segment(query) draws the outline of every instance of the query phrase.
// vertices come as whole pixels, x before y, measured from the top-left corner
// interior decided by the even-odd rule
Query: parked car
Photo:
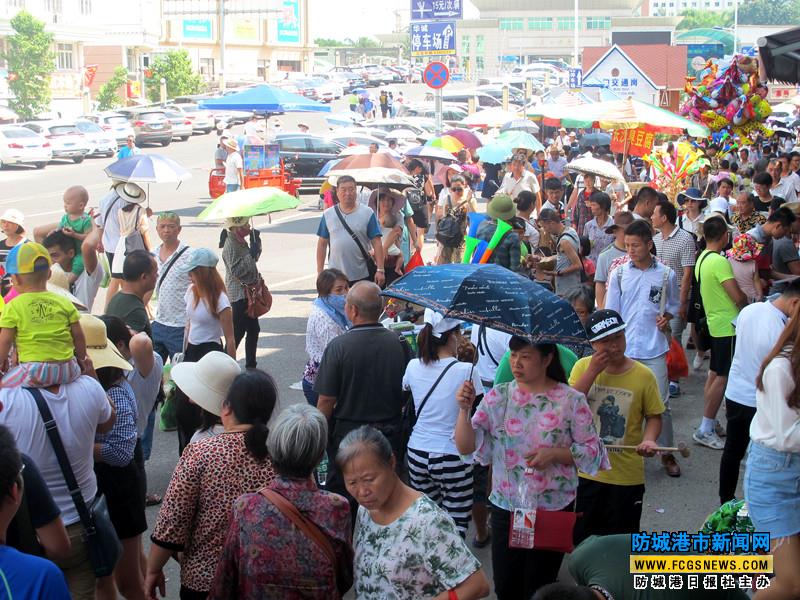
[[[118,111],[127,116],[133,128],[137,146],[147,143],[158,144],[165,147],[171,143],[173,137],[171,124],[163,109],[155,108],[131,108]]]
[[[180,104],[169,104],[165,107],[170,110],[180,112],[187,119],[191,122],[193,133],[197,133],[208,134],[215,129],[216,122],[215,116],[211,111],[200,108],[197,104],[182,103]]]
[[[455,92],[445,93],[441,96],[444,103],[454,103],[461,104],[468,106],[470,99],[474,97],[476,110],[487,108],[491,108],[502,107],[502,102],[487,93],[466,91],[462,92]],[[426,93],[426,101],[433,101],[433,93]]]
[[[330,73],[319,73],[313,75],[311,79],[321,80],[324,84],[333,94],[333,99],[338,99],[342,97],[349,85],[349,80],[347,77],[340,74]]]
[[[41,135],[28,128],[17,125],[0,126],[0,168],[6,165],[17,164],[32,164],[38,169],[43,169],[52,158],[52,148],[50,142]]]
[[[377,144],[380,147],[387,147],[388,145],[386,141],[377,137],[365,134],[352,134],[338,134],[334,131],[327,139],[343,146],[359,145],[368,146],[373,143]]]
[[[403,105],[398,112],[400,117],[421,117],[435,120],[436,114],[434,107],[430,102],[421,104]],[[450,125],[457,126],[462,120],[468,116],[468,111],[463,107],[459,105],[443,104],[442,117],[443,123]]]
[[[504,85],[480,85],[476,91],[482,93],[487,94],[498,100],[502,105],[503,89]],[[509,99],[509,103],[521,106],[525,105],[525,95],[523,91],[511,85],[508,85]]]
[[[135,135],[133,128],[125,115],[115,112],[106,112],[87,115],[80,118],[97,123],[102,129],[112,135],[119,146],[124,145],[129,135]]]
[[[275,142],[279,145],[281,157],[284,161],[284,165],[294,176],[302,179],[302,188],[318,188],[323,182],[325,178],[318,175],[323,166],[330,160],[337,158],[344,146],[319,136],[299,133],[284,133],[275,136]]]
[[[51,144],[53,159],[67,159],[80,164],[90,152],[91,147],[85,136],[80,132],[74,124],[63,121],[34,121],[25,123],[21,125],[45,137]]]
[[[193,135],[193,126],[192,121],[188,119],[186,115],[181,112],[168,109],[166,109],[165,114],[171,125],[172,133],[172,140],[186,141]]]
[[[370,128],[376,129],[374,128],[380,129],[390,136],[392,131],[402,129],[411,131],[418,135],[428,133],[432,133],[436,125],[432,125],[433,129],[429,130],[412,121],[397,118],[399,119],[381,119],[373,121],[369,123]]]
[[[348,93],[355,89],[361,88],[365,87],[366,83],[362,77],[352,71],[346,70],[340,71],[331,69],[328,73],[315,75],[315,77],[320,76],[329,80],[337,83],[342,86],[344,92]]]
[[[118,145],[114,135],[109,131],[104,130],[101,126],[94,122],[86,119],[76,119],[75,124],[76,128],[84,135],[90,146],[89,156],[100,156],[111,157],[115,155]]]

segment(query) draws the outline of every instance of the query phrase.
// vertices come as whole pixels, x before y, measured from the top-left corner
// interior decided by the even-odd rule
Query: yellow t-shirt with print
[[[594,416],[595,426],[601,439],[605,444],[638,445],[643,440],[643,426],[646,415],[657,415],[663,413],[665,408],[660,396],[656,378],[650,369],[641,363],[634,361],[634,366],[624,373],[616,375],[603,372],[595,380],[586,397]],[[600,482],[618,485],[638,485],[644,483],[644,459],[633,450],[617,451],[609,448],[608,453],[612,469],[593,476],[580,473],[580,477]],[[569,383],[574,386],[586,370],[592,357],[585,357],[578,361],[571,372]]]
[[[16,297],[3,308],[0,318],[0,328],[12,328],[16,330],[15,342],[20,363],[65,361],[74,358],[74,346],[70,326],[79,321],[79,314],[72,302],[57,294],[48,291],[23,293]]]

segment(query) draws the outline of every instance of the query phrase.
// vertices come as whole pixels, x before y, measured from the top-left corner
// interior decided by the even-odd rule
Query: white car
[[[135,132],[126,116],[115,112],[108,112],[89,115],[80,118],[97,123],[102,129],[110,134],[115,140],[118,146],[124,146],[129,136],[135,136]]]
[[[96,123],[88,120],[78,119],[75,123],[76,128],[84,135],[90,146],[89,156],[100,156],[111,157],[115,155],[118,145],[114,135],[110,132],[105,130]]]
[[[192,123],[193,132],[207,134],[215,129],[216,123],[214,114],[210,111],[201,108],[196,104],[183,103],[179,104],[170,104],[165,107],[170,110],[180,112]]]
[[[167,109],[164,112],[172,127],[172,139],[174,140],[187,141],[193,134],[193,123],[183,112]]]
[[[6,165],[15,164],[33,164],[38,169],[43,169],[52,158],[52,151],[51,144],[42,136],[27,128],[16,125],[0,126],[0,168]]]
[[[52,158],[70,160],[80,164],[91,151],[91,147],[87,139],[77,128],[73,123],[62,121],[33,121],[20,124],[23,126],[43,136],[50,142],[52,149]]]

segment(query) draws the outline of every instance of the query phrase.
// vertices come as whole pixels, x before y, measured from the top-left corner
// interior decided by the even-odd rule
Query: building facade
[[[656,16],[674,16],[679,15],[682,11],[687,10],[718,11],[733,10],[736,0],[647,0],[650,14]]]

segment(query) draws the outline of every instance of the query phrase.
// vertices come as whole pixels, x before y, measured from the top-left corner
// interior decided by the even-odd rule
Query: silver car
[[[114,136],[111,132],[105,130],[96,123],[88,120],[79,119],[75,121],[75,127],[84,135],[90,146],[89,156],[100,156],[111,157],[116,154],[118,144]]]
[[[52,147],[52,158],[71,160],[76,163],[81,163],[91,151],[91,146],[87,139],[77,128],[73,123],[62,121],[34,121],[21,124],[22,126],[42,135],[49,141]]]
[[[181,112],[168,109],[164,111],[167,118],[171,124],[172,128],[172,136],[173,140],[186,141],[193,135],[193,125],[191,120],[186,115]]]
[[[200,109],[197,104],[182,103],[178,104],[170,104],[165,106],[168,110],[180,113],[192,123],[193,133],[207,134],[215,129],[216,123],[214,115],[211,111]]]
[[[115,112],[107,112],[88,115],[80,118],[97,123],[102,129],[110,134],[115,140],[118,146],[125,145],[126,141],[129,136],[135,136],[134,130],[126,116]]]

